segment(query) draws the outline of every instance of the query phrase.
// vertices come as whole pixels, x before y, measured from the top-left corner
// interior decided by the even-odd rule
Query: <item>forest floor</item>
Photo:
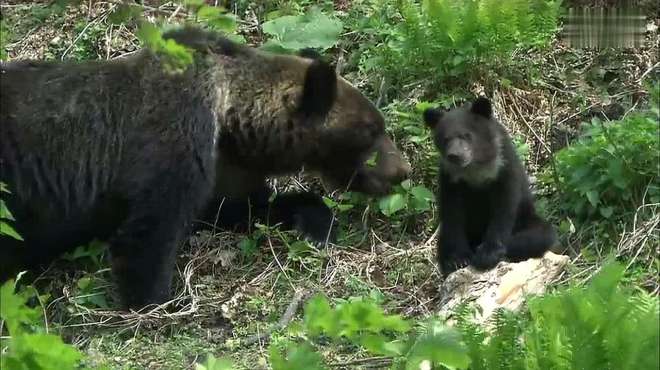
[[[410,317],[428,317],[438,311],[440,277],[435,262],[435,210],[392,221],[375,209],[362,206],[341,219],[343,232],[337,245],[316,246],[299,242],[297,235],[273,230],[256,231],[251,234],[203,232],[193,236],[179,255],[175,298],[168,308],[141,315],[111,311],[115,295],[102,248],[82,249],[57,263],[41,275],[35,283],[41,292],[50,294],[54,298],[45,308],[50,326],[58,328],[67,342],[73,343],[89,355],[94,362],[119,368],[177,369],[190,368],[206,353],[232,358],[238,368],[253,369],[266,368],[267,344],[263,337],[253,341],[255,335],[269,333],[282,317],[289,306],[318,292],[336,300],[368,295],[380,302],[387,311]],[[511,133],[528,143],[528,166],[533,174],[548,163],[548,157],[575,137],[579,131],[579,124],[596,116],[602,119],[615,119],[627,114],[644,92],[640,80],[649,73],[658,73],[658,34],[656,29],[643,47],[613,52],[576,51],[556,42],[550,53],[520,55],[541,68],[542,88],[526,90],[512,86],[499,88],[494,95],[496,110]],[[12,32],[12,40],[8,47],[9,59],[37,58],[113,59],[137,49],[137,42],[129,27],[107,24],[107,2],[68,10],[62,18],[39,13],[39,2],[2,4],[2,20]],[[640,249],[634,232],[650,225],[636,225],[622,225],[608,241],[598,236],[600,228],[578,230],[562,229],[561,242],[574,262],[557,283],[575,279],[586,279],[594,272],[603,251],[612,249],[654,263],[655,248]],[[352,347],[328,345],[319,349],[333,368],[373,368],[378,361],[353,362],[369,356]],[[396,138],[415,168],[414,179],[435,190],[433,170],[416,165],[436,155],[427,151],[430,141],[422,148],[412,141]],[[275,184],[280,188],[318,185],[302,174],[291,179],[278,179]],[[640,274],[640,285],[651,291],[658,291],[657,276]],[[413,106],[419,97],[412,94],[388,98],[401,106]],[[400,124],[401,116],[391,106],[383,108],[389,125]],[[363,83],[359,74],[349,71],[346,77],[359,87]],[[540,194],[540,203],[551,203],[553,199]],[[550,215],[557,224],[566,222],[558,215]],[[587,244],[591,248],[588,256],[581,252]],[[270,340],[276,341],[279,334],[276,330]],[[249,34],[250,24],[242,24]],[[649,224],[657,226],[657,217]],[[483,87],[475,86],[474,93]]]

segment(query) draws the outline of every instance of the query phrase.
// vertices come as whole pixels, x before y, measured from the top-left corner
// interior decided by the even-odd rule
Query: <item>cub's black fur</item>
[[[557,241],[553,228],[536,214],[527,176],[507,133],[493,115],[491,104],[486,98],[478,98],[474,102],[447,112],[429,108],[423,113],[426,124],[433,129],[434,141],[441,153],[439,202],[441,210],[442,228],[438,243],[438,258],[444,276],[468,264],[480,269],[493,268],[500,260],[519,261],[541,256]]]
[[[0,66],[0,178],[12,193],[3,197],[16,219],[15,227],[26,241],[22,242],[0,235],[0,279],[10,277],[18,270],[48,263],[64,251],[95,239],[108,241],[113,269],[125,306],[136,308],[168,299],[176,252],[193,219],[215,202],[215,194],[243,199],[245,195],[263,192],[266,177],[290,174],[305,168],[316,171],[338,186],[346,186],[353,177],[351,188],[371,194],[381,193],[407,173],[409,167],[385,134],[383,117],[359,91],[338,76],[328,64],[299,57],[269,54],[233,43],[214,33],[185,27],[163,35],[194,50],[194,62],[182,74],[167,74],[162,57],[147,49],[123,59],[77,63],[28,61],[4,63]],[[278,217],[307,231],[307,220],[328,217],[319,206],[319,199],[306,194],[276,199],[275,213]],[[392,146],[375,171],[363,163],[374,151]],[[338,149],[344,156],[333,155]]]

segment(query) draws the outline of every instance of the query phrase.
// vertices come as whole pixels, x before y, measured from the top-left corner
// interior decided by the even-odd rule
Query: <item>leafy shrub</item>
[[[560,1],[548,0],[522,0],[510,1],[488,0],[475,0],[455,2],[448,0],[426,0],[419,2],[412,0],[381,0],[374,7],[375,14],[363,27],[379,34],[382,40],[365,51],[361,65],[366,72],[379,71],[389,77],[391,85],[398,86],[410,82],[430,79],[437,82],[467,80],[473,77],[480,76],[502,62],[508,62],[514,48],[546,45],[556,30],[560,11]]]
[[[603,122],[596,119],[586,126],[585,133],[577,142],[556,154],[556,170],[561,182],[561,207],[583,219],[593,216],[606,218],[621,217],[632,211],[642,204],[644,196],[647,202],[656,203],[660,202],[660,190],[657,180],[660,157],[660,140],[658,136],[659,124],[657,116],[638,111],[619,121]]]
[[[419,323],[412,323],[395,315],[386,315],[376,303],[358,297],[341,302],[333,308],[325,298],[317,296],[306,305],[303,323],[300,327],[291,329],[291,333],[305,339],[302,343],[288,339],[272,345],[270,349],[270,362],[274,370],[303,369],[325,369],[321,355],[314,351],[313,342],[318,338],[356,345],[372,354],[392,356],[392,369],[418,369],[441,365],[453,369],[567,370],[590,369],[654,369],[660,359],[660,304],[657,296],[644,293],[636,293],[619,286],[625,269],[618,264],[607,264],[586,287],[570,287],[545,296],[531,297],[528,302],[528,309],[518,312],[498,310],[487,327],[473,321],[474,308],[465,305],[457,311],[457,328],[451,328],[437,320]]]
[[[0,342],[2,349],[0,356],[0,368],[16,370],[49,370],[72,369],[77,368],[84,356],[74,347],[63,343],[59,336],[46,333],[43,327],[42,318],[42,307],[31,308],[26,304],[28,300],[35,296],[41,301],[46,297],[39,297],[34,289],[27,288],[17,292],[14,280],[8,280],[0,289],[0,317],[6,326],[9,335],[8,339],[2,338]]]
[[[372,300],[361,298],[351,298],[332,307],[326,298],[318,295],[307,303],[302,326],[291,330],[293,334],[297,334],[303,338],[310,338],[300,343],[289,339],[273,344],[270,349],[270,361],[274,370],[304,369],[326,369],[320,355],[313,350],[313,339],[324,338],[340,343],[349,343],[360,347],[373,354],[389,356],[393,358],[392,369],[418,369],[423,362],[433,365],[442,365],[451,368],[466,368],[469,362],[466,349],[458,332],[435,320],[419,324],[412,330],[411,323],[397,315],[388,315]]]

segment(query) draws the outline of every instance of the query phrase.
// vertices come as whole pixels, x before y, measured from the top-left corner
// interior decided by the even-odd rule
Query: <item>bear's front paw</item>
[[[330,243],[336,243],[337,237],[336,226],[333,225],[333,221],[334,217],[331,211],[326,207],[301,207],[294,216],[295,228],[313,242],[325,243],[326,241]]]
[[[478,246],[474,255],[471,261],[472,266],[479,270],[488,270],[493,268],[501,261],[505,259],[506,255],[506,249],[500,242],[485,242]]]
[[[464,252],[454,253],[449,254],[445,255],[440,254],[438,259],[443,277],[447,276],[453,272],[470,264],[472,256],[469,252],[465,251]]]

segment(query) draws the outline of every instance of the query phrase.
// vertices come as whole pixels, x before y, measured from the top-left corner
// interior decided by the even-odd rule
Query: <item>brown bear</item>
[[[194,51],[194,62],[179,74],[166,73],[163,56],[146,49],[126,58],[111,61],[65,62],[16,61],[0,65],[0,181],[6,183],[11,193],[3,198],[15,217],[15,227],[25,242],[0,235],[0,277],[9,277],[19,268],[29,268],[49,262],[62,253],[95,238],[109,242],[111,262],[124,304],[132,309],[168,300],[177,247],[187,235],[192,221],[216,203],[215,195],[243,198],[264,187],[266,176],[288,174],[305,168],[319,173],[337,187],[344,187],[379,195],[408,174],[409,166],[386,135],[383,117],[370,101],[322,61],[290,55],[274,55],[234,43],[214,33],[187,26],[163,35]],[[324,211],[310,194],[301,193],[276,207],[286,220]],[[365,162],[376,151],[381,159],[375,167],[366,166]]]

